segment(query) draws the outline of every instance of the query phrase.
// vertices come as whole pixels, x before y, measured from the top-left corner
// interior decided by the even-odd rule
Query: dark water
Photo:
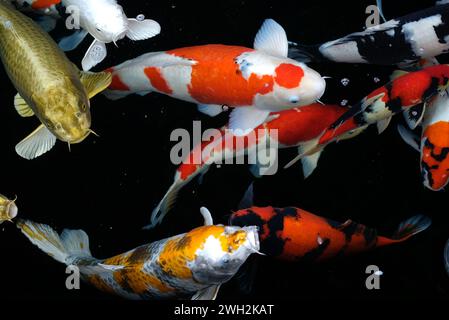
[[[33,162],[23,160],[15,154],[13,146],[38,126],[37,120],[20,118],[12,107],[15,90],[2,69],[0,73],[2,86],[0,115],[1,159],[1,193],[12,197],[17,194],[20,213],[22,217],[49,224],[59,230],[63,228],[82,228],[89,234],[94,257],[104,258],[126,251],[139,245],[187,231],[203,223],[198,208],[206,205],[214,215],[216,222],[225,223],[239,201],[252,178],[245,166],[227,166],[211,169],[201,185],[195,181],[184,189],[175,208],[158,230],[143,232],[140,227],[148,223],[151,211],[165,193],[173,179],[175,168],[170,161],[170,133],[177,128],[192,129],[192,120],[202,120],[204,128],[222,126],[226,121],[226,115],[213,119],[200,115],[194,105],[155,94],[112,102],[99,95],[92,102],[93,129],[100,134],[99,139],[92,136],[69,152],[66,145],[58,142],[54,150]],[[283,207],[292,205],[341,222],[349,218],[380,230],[381,234],[390,235],[402,220],[418,213],[426,214],[434,220],[431,229],[402,244],[322,264],[307,265],[260,259],[254,286],[250,296],[240,292],[236,280],[224,285],[218,299],[248,298],[300,300],[322,298],[361,299],[400,298],[449,298],[449,282],[443,263],[443,244],[449,237],[448,192],[432,193],[422,186],[419,169],[419,155],[403,143],[395,129],[395,123],[380,137],[373,129],[353,140],[328,147],[315,174],[304,182],[299,165],[255,182],[256,204]],[[218,43],[251,46],[256,32],[265,18],[272,17],[284,26],[291,40],[311,44],[334,39],[363,28],[366,17],[365,8],[374,1],[334,2],[310,1],[285,2],[281,1],[153,1],[120,1],[130,18],[140,13],[161,23],[163,30],[161,35],[151,40],[134,43],[127,40],[120,41],[118,49],[108,44],[109,57],[97,70],[103,69],[144,53],[200,44]],[[13,225],[5,224],[0,227],[0,266],[1,290],[10,299],[114,299],[86,285],[79,291],[68,291],[65,287],[65,267],[49,258],[25,239]],[[322,74],[333,77],[328,83],[328,91],[322,100],[327,103],[356,102],[380,85],[374,79],[386,82],[393,68],[388,67],[321,64],[312,66]],[[392,19],[433,5],[433,1],[391,1],[384,1],[385,14]],[[381,290],[368,291],[365,287],[365,268],[373,264],[379,266],[384,273],[381,279]],[[86,40],[80,48],[68,56],[78,64],[90,43]],[[287,163],[296,155],[295,150],[281,151],[281,163]],[[339,81],[345,77],[351,80],[346,88]]]

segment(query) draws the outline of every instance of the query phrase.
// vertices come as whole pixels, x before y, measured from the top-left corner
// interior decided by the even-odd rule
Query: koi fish
[[[53,40],[30,19],[19,12],[6,2],[0,1],[0,56],[6,71],[13,84],[18,91],[14,103],[16,109],[22,117],[30,117],[34,115],[40,120],[41,124],[37,129],[16,146],[16,152],[25,159],[33,159],[50,150],[55,144],[57,139],[71,144],[80,143],[92,132],[90,128],[91,120],[89,99],[108,87],[111,82],[111,75],[107,73],[92,73],[80,72],[61,51]]]
[[[342,63],[354,63],[388,65],[408,64],[420,59],[434,58],[449,51],[449,4],[443,4],[399,18],[391,20],[382,24],[368,28],[364,31],[351,34],[339,39],[319,45],[309,46],[298,44],[292,44],[291,57],[303,61],[328,61]]]
[[[203,142],[196,146],[177,169],[173,183],[159,204],[153,211],[150,225],[145,228],[152,228],[159,224],[173,206],[181,189],[199,175],[204,175],[208,170],[211,164],[227,163],[227,160],[253,154],[268,147],[276,146],[280,149],[297,148],[299,156],[285,167],[290,167],[301,158],[304,177],[308,178],[315,170],[325,145],[319,145],[318,140],[324,130],[337,119],[346,112],[348,108],[335,105],[324,105],[317,103],[299,109],[287,110],[269,115],[271,120],[253,130],[244,140],[238,140],[225,126],[207,141]],[[263,175],[265,170],[270,170],[269,164],[261,163],[254,163],[250,171],[257,177]],[[361,133],[366,127],[352,131],[348,131],[345,135],[333,138],[336,140],[344,140],[352,138]]]
[[[444,94],[437,95],[430,103],[424,116],[422,128],[422,135],[420,139],[409,130],[402,126],[398,126],[399,133],[406,142],[421,154],[421,169],[424,186],[433,191],[439,191],[444,189],[449,182],[449,99],[448,94],[444,92]]]
[[[16,200],[10,200],[4,196],[0,194],[0,224],[1,224],[6,221],[8,221],[12,222],[12,220],[16,217],[18,213],[18,209],[16,204],[15,203]]]
[[[431,220],[424,216],[418,215],[401,223],[395,234],[390,238],[378,236],[377,231],[356,223],[350,220],[342,224],[325,218],[320,217],[298,208],[286,208],[282,209],[270,207],[263,208],[253,207],[235,212],[230,219],[230,224],[238,226],[254,225],[259,227],[260,235],[261,252],[268,256],[290,261],[320,261],[339,256],[357,253],[405,241],[411,237],[427,229],[431,224]]]
[[[40,25],[46,32],[50,32],[55,29],[57,24],[57,20],[61,18],[59,10],[62,7],[61,0],[10,0],[11,3],[15,5],[16,8],[22,12],[27,14],[31,14],[36,23]]]
[[[400,112],[407,113],[408,122],[411,127],[416,127],[421,121],[425,112],[427,102],[440,92],[446,90],[449,84],[449,65],[438,65],[432,66],[414,72],[397,72],[389,83],[377,89],[371,93],[334,123],[323,135],[320,140],[320,143],[328,143],[334,136],[343,134],[346,130],[377,123],[379,133],[383,132],[388,126],[391,120],[392,116]]]
[[[56,260],[69,266],[77,266],[84,280],[100,290],[129,299],[152,299],[191,298],[197,300],[211,300],[215,298],[221,285],[230,280],[250,255],[258,252],[259,246],[257,227],[233,227],[218,225],[214,225],[208,209],[202,208],[202,212],[206,225],[195,229],[187,233],[141,246],[126,253],[107,259],[101,260],[93,258],[89,249],[89,240],[87,234],[81,230],[64,230],[60,236],[49,226],[29,221],[21,220],[17,223],[22,232],[30,241]]]
[[[145,54],[139,57],[107,70],[113,74],[113,81],[105,95],[112,99],[118,99],[134,93],[144,95],[153,91],[199,105],[199,111],[211,116],[215,116],[223,112],[223,106],[234,108],[230,118],[229,126],[231,130],[241,130],[235,135],[245,135],[265,121],[270,113],[305,106],[315,102],[323,95],[326,85],[325,81],[319,74],[302,63],[287,58],[288,46],[287,36],[283,28],[272,19],[265,21],[256,37],[253,49],[243,47],[219,45],[206,45]]]
[[[134,41],[145,40],[153,37],[157,35],[161,32],[161,27],[155,20],[147,19],[142,15],[137,16],[140,19],[128,18],[124,12],[122,7],[118,5],[116,0],[98,0],[94,1],[88,0],[61,0],[65,7],[70,8],[77,8],[81,30],[68,37],[61,40],[59,44],[64,51],[69,51],[75,49],[84,39],[89,34],[95,38],[85,55],[82,61],[82,66],[85,71],[89,70],[99,63],[103,61],[107,54],[106,43],[116,42],[126,37]]]

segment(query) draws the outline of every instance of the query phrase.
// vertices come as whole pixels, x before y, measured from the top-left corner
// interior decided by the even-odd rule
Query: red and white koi
[[[403,139],[416,150],[420,152],[421,156],[421,169],[424,185],[429,189],[435,191],[443,190],[449,182],[449,95],[445,92],[437,96],[430,102],[424,117],[422,125],[422,135],[420,139],[410,131],[401,126],[397,127]]]
[[[348,130],[352,130],[360,127],[376,123],[381,134],[388,126],[393,115],[402,112],[409,112],[409,124],[416,127],[421,121],[424,113],[426,109],[426,105],[434,96],[447,89],[449,82],[449,65],[437,65],[428,67],[418,71],[409,73],[405,72],[397,73],[393,80],[387,84],[375,90],[345,114],[326,130],[320,140],[320,143],[328,143],[336,136],[343,134]]]
[[[159,224],[174,204],[180,190],[198,175],[204,175],[212,164],[218,164],[227,163],[232,159],[248,155],[254,155],[261,151],[265,152],[269,148],[275,146],[280,149],[293,148],[298,148],[299,156],[286,167],[291,167],[296,161],[302,160],[303,173],[305,178],[309,177],[317,167],[320,156],[325,146],[318,143],[319,137],[326,128],[347,111],[347,108],[336,105],[324,105],[317,103],[304,107],[271,114],[268,122],[256,128],[242,140],[235,136],[225,127],[218,131],[208,139],[197,145],[178,168],[175,175],[174,182],[159,204],[153,211],[151,219],[151,225],[146,228],[151,228]],[[269,168],[270,163],[262,163],[256,155],[256,163],[252,163],[252,173],[256,176],[263,175]],[[366,127],[353,131],[348,131],[345,135],[335,138],[335,140],[343,140],[353,138],[362,132]]]
[[[210,214],[206,208],[201,209],[206,225],[195,229],[187,233],[141,246],[123,254],[107,259],[102,260],[92,257],[89,247],[89,238],[83,230],[64,230],[60,236],[50,226],[29,221],[19,220],[17,225],[24,235],[36,246],[59,262],[78,268],[83,280],[103,291],[129,299],[159,299],[190,298],[196,300],[212,300],[216,298],[220,286],[231,279],[251,254],[258,253],[259,244],[257,227],[232,227],[220,225],[214,225]]]
[[[143,95],[152,92],[158,92],[182,100],[198,104],[201,112],[214,116],[222,112],[224,106],[234,108],[230,118],[229,128],[233,130],[240,129],[240,134],[235,131],[235,135],[245,135],[265,121],[270,113],[305,106],[315,102],[323,95],[326,87],[325,80],[318,73],[304,64],[288,58],[288,41],[284,29],[273,20],[266,20],[256,37],[253,49],[235,46],[217,45],[206,45],[172,50],[164,52],[149,53],[109,69],[113,76],[113,81],[107,93],[108,98],[117,99],[135,93]]]

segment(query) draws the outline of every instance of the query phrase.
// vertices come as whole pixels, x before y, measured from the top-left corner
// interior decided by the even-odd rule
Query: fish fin
[[[212,215],[210,211],[205,207],[201,207],[200,210],[201,215],[203,216],[204,222],[204,226],[210,226],[214,225],[214,223]]]
[[[382,0],[376,0],[377,7],[379,11],[379,13],[383,21],[383,22],[387,22],[387,21],[383,13],[383,11]]]
[[[215,285],[201,290],[196,293],[191,299],[192,300],[202,300],[207,301],[212,300],[216,300],[219,290],[221,285]]]
[[[34,112],[24,99],[21,97],[19,93],[17,93],[14,99],[14,104],[15,108],[21,117],[30,117],[34,116]]]
[[[34,159],[42,155],[51,150],[54,146],[56,142],[56,138],[44,125],[40,125],[37,129],[28,136],[18,144],[16,145],[15,149],[18,155],[28,160]]]
[[[172,208],[177,199],[179,192],[185,183],[179,181],[175,181],[162,199],[157,206],[153,209],[151,217],[151,223],[143,228],[149,230],[155,228],[159,224],[160,224],[167,214]]]
[[[391,122],[392,118],[393,117],[388,117],[388,118],[381,120],[378,121],[376,125],[377,125],[378,133],[381,134],[386,130]]]
[[[253,107],[238,107],[233,110],[230,116],[229,125],[229,129],[232,130],[235,136],[244,136],[248,134],[260,125],[263,124],[270,114],[269,111],[260,110]]]
[[[286,33],[283,27],[276,22],[272,19],[266,19],[263,24],[256,36],[254,43],[254,49],[259,50],[272,55],[282,57],[288,57],[288,41]]]
[[[322,153],[322,150],[319,151],[309,156],[307,156],[301,159],[302,163],[304,178],[305,179],[309,178],[318,166],[318,162]]]
[[[107,72],[101,72],[95,73],[83,71],[80,71],[80,79],[82,83],[85,88],[89,98],[90,99],[107,88],[108,88],[112,81],[112,77],[111,73]]]
[[[64,245],[56,231],[51,228],[50,226],[33,222],[32,221],[19,219],[16,225],[29,240],[41,250],[53,258],[57,261],[65,264],[69,255]]]
[[[316,139],[311,140],[302,144],[298,147],[298,155],[291,161],[288,164],[284,166],[284,169],[288,169],[294,165],[304,157],[308,154],[310,154],[315,150],[318,148],[318,143],[320,138],[316,138]]]
[[[222,105],[215,105],[199,104],[198,107],[198,111],[211,117],[213,117],[217,116],[223,112],[224,110]]]
[[[423,215],[417,215],[401,223],[398,228],[396,232],[391,239],[396,240],[403,241],[427,229],[431,226],[432,222],[430,218]]]
[[[101,264],[102,263],[98,264],[98,266],[106,270],[114,272],[117,271],[125,269],[125,267],[120,265],[111,265]]]
[[[444,257],[446,270],[448,273],[449,275],[449,240],[446,244],[445,248]]]
[[[128,18],[128,28],[127,37],[130,39],[135,41],[149,39],[161,33],[161,27],[158,22],[150,19],[146,19],[142,21],[137,21],[139,20],[132,18]]]
[[[341,141],[352,139],[358,136],[366,130],[369,126],[367,125],[360,127],[349,131],[343,134],[339,137],[337,139],[338,142]]]
[[[394,80],[409,73],[408,71],[401,70],[398,70],[394,71],[390,77],[390,80]]]
[[[44,31],[48,33],[52,31],[56,28],[57,22],[57,21],[54,17],[48,16],[39,16],[35,21]]]
[[[71,35],[63,38],[59,41],[59,45],[58,43],[60,49],[66,52],[75,50],[86,37],[89,33],[83,29],[82,29],[75,32]]]
[[[133,92],[128,91],[124,91],[112,90],[108,89],[108,90],[103,91],[103,95],[108,99],[113,101],[122,99],[132,94]]]
[[[92,43],[90,47],[88,49],[82,61],[82,67],[84,71],[88,71],[98,64],[102,62],[106,57],[107,55],[107,51],[106,44],[103,42],[99,41],[95,39]]]
[[[449,0],[437,0],[435,5],[437,6],[440,5],[449,4]]]
[[[245,193],[238,206],[239,209],[245,209],[250,208],[253,206],[254,202],[254,183],[251,183],[249,187],[247,189]]]
[[[339,230],[343,230],[345,229],[354,223],[352,220],[349,219],[343,223],[342,223],[336,228]]]
[[[399,133],[401,137],[404,141],[405,142],[414,149],[419,152],[421,152],[419,144],[419,137],[410,130],[399,124],[397,127]]]
[[[237,280],[240,290],[245,294],[250,294],[254,285],[259,267],[258,257],[253,255],[248,258],[248,259],[244,265],[240,268],[235,277],[235,280]]]
[[[82,230],[74,230],[64,229],[60,237],[62,243],[64,247],[70,256],[83,257],[91,257],[92,255],[90,251],[89,244],[89,238],[87,234]]]
[[[410,129],[414,130],[420,125],[422,121],[427,107],[426,103],[424,103],[411,107],[406,110],[405,110],[403,114],[406,122]]]
[[[88,276],[96,275],[111,276],[117,271],[118,271],[122,270],[127,268],[126,267],[118,265],[109,265],[98,263],[99,264],[90,265],[86,265],[80,266],[80,270],[82,271],[83,275]]]

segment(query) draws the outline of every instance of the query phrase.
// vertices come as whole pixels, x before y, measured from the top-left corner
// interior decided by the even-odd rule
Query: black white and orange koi
[[[236,135],[244,135],[266,121],[270,113],[305,106],[315,102],[323,95],[326,85],[325,81],[318,72],[297,61],[287,58],[288,48],[287,36],[283,28],[273,20],[266,20],[256,37],[253,49],[238,46],[208,45],[177,49],[164,52],[149,53],[109,69],[113,76],[113,82],[106,94],[109,98],[116,99],[135,93],[144,95],[150,92],[158,92],[182,100],[198,104],[200,111],[214,117],[223,111],[223,106],[234,108],[230,118],[229,128],[233,130],[240,129],[240,134],[236,131]]]
[[[355,129],[359,127],[377,123],[379,132],[383,132],[388,126],[393,115],[402,112],[406,112],[410,115],[408,121],[410,125],[417,126],[421,121],[426,108],[426,104],[434,97],[441,92],[447,89],[449,82],[449,65],[438,65],[431,66],[415,72],[403,72],[397,73],[393,80],[372,92],[359,103],[352,108],[332,125],[323,135],[320,140],[320,143],[329,143],[334,137],[342,134],[346,131]]]
[[[49,226],[29,221],[19,220],[17,224],[21,231],[30,241],[56,260],[69,266],[74,266],[78,268],[83,279],[102,291],[129,299],[158,299],[191,298],[197,300],[211,300],[216,298],[220,286],[232,278],[241,266],[252,253],[258,253],[259,247],[257,227],[233,227],[218,225],[213,225],[212,219],[207,209],[202,208],[202,212],[206,225],[195,229],[187,233],[141,246],[128,252],[108,259],[100,260],[92,257],[89,247],[89,238],[83,230],[64,230],[60,236]]]
[[[404,140],[421,154],[421,170],[424,185],[429,189],[435,191],[443,190],[449,182],[449,98],[446,92],[437,96],[430,102],[424,117],[422,125],[422,134],[420,139],[410,131],[401,126],[398,127],[401,135]]]
[[[325,129],[348,110],[348,108],[336,105],[324,105],[317,103],[301,108],[272,113],[269,121],[253,130],[244,140],[238,139],[225,126],[207,141],[203,142],[194,147],[191,152],[177,169],[173,183],[164,197],[153,211],[150,228],[160,223],[165,216],[172,207],[180,190],[197,176],[205,174],[212,164],[219,164],[228,163],[228,160],[256,153],[264,148],[275,146],[280,149],[297,148],[299,155],[295,160],[289,163],[288,167],[292,165],[298,160],[302,160],[303,173],[305,178],[309,177],[317,167],[320,156],[326,145],[319,144],[318,140]],[[349,130],[344,135],[334,138],[334,140],[344,140],[352,138],[361,133],[365,128],[363,127],[353,131]],[[263,175],[263,170],[267,169],[264,164],[252,163],[253,166],[251,170],[255,176]]]
[[[449,4],[442,4],[395,19],[376,26],[370,27],[364,31],[351,34],[339,39],[319,45],[309,46],[298,44],[292,44],[290,56],[301,61],[329,61],[341,63],[356,63],[386,65],[395,65],[408,64],[421,59],[434,58],[449,51]]]
[[[431,224],[430,219],[424,216],[416,216],[400,224],[396,233],[390,238],[379,236],[376,230],[368,228],[349,220],[344,223],[340,223],[320,217],[301,209],[294,208],[253,207],[235,212],[230,219],[230,224],[238,226],[254,225],[259,227],[261,248],[261,252],[271,257],[292,261],[305,261],[314,262],[345,255],[357,253],[405,241],[414,235],[427,229]]]

